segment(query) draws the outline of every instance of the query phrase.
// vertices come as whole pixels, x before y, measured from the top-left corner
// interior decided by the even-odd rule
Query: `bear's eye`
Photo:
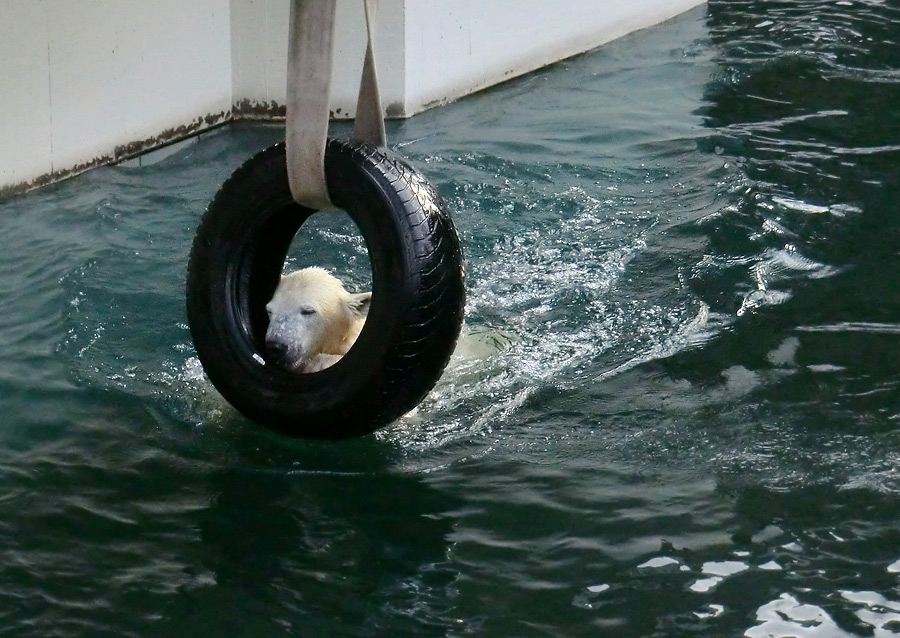
[[[315,314],[316,313],[315,309],[306,307],[307,308],[301,308],[299,312],[303,316],[307,316],[307,317]]]

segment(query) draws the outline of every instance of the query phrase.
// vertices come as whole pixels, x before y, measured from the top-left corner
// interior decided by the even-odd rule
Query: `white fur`
[[[365,322],[371,298],[371,292],[352,294],[346,291],[340,281],[322,268],[311,267],[283,275],[270,302],[266,306],[269,317],[269,326],[266,333],[266,347],[271,358],[279,365],[293,372],[302,373],[316,372],[334,364],[347,352],[356,340]]]

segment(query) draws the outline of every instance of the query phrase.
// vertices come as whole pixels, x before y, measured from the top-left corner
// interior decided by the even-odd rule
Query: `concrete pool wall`
[[[0,5],[0,196],[14,194],[73,175],[96,165],[121,161],[235,119],[274,119],[284,115],[289,0],[38,0],[4,0]],[[407,117],[608,42],[636,30],[662,22],[700,4],[703,0],[558,0],[380,0],[377,24],[376,52],[383,100],[387,117]],[[338,0],[338,19],[331,109],[335,118],[353,118],[365,42],[362,0]]]

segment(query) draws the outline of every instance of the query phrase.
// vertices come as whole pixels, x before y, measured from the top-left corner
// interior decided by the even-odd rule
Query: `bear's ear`
[[[372,292],[367,292],[365,293],[351,294],[348,302],[348,306],[352,314],[358,317],[366,317],[370,306]]]

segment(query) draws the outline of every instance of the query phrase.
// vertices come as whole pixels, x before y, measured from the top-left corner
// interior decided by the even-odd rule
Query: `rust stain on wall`
[[[142,154],[180,141],[234,120],[233,111],[223,111],[198,117],[185,124],[167,129],[152,137],[117,146],[109,153],[79,163],[73,166],[45,174],[31,180],[0,187],[0,200],[73,177],[98,166],[113,164],[130,159]]]
[[[27,181],[0,187],[0,200],[67,179],[99,166],[118,163],[183,140],[218,126],[246,121],[251,122],[283,122],[286,115],[286,106],[273,101],[257,101],[243,99],[233,105],[231,110],[199,116],[180,126],[167,129],[154,136],[117,146],[109,153],[81,162],[74,166],[49,173]],[[404,118],[403,104],[395,103],[387,106],[385,115],[389,118]],[[349,119],[353,114],[337,109],[330,113],[332,119]]]
[[[249,121],[264,120],[283,119],[286,115],[286,106],[273,101],[256,101],[248,99],[243,99],[233,105],[233,121],[245,120]]]
[[[144,153],[185,139],[209,129],[232,120],[233,116],[231,111],[223,111],[216,114],[208,114],[197,118],[188,123],[162,131],[159,135],[116,147],[105,163],[114,163],[133,158]]]

